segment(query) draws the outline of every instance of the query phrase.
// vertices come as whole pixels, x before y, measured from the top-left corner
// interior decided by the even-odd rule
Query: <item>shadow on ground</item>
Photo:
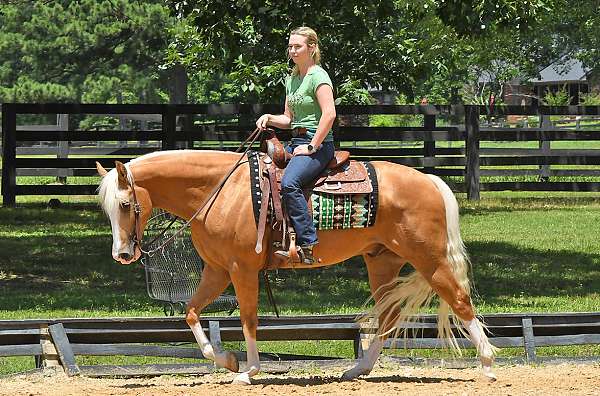
[[[109,224],[98,207],[74,206],[52,210],[36,207],[0,208],[0,307],[9,311],[40,308],[49,309],[91,309],[95,308],[128,309],[132,307],[146,307],[154,304],[147,296],[143,269],[139,265],[125,266],[115,264],[110,255],[111,238]],[[502,242],[474,242],[467,245],[473,264],[474,277],[480,298],[490,305],[503,305],[508,297],[571,296],[600,294],[600,254],[587,254],[571,251],[553,251],[533,249]],[[354,312],[360,309],[369,296],[366,270],[360,256],[335,266],[310,270],[281,270],[270,273],[276,299],[281,310],[319,313],[332,312]],[[263,288],[261,294],[261,306],[264,313],[271,310]]]

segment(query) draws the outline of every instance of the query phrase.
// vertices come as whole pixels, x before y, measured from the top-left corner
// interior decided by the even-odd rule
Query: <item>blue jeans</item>
[[[335,149],[333,142],[323,142],[320,148],[314,153],[310,155],[301,155],[295,156],[291,159],[286,167],[282,180],[281,189],[283,199],[291,224],[296,232],[297,240],[297,244],[301,246],[313,245],[318,243],[316,231],[313,222],[312,217],[309,212],[307,202],[302,190],[316,179],[319,174],[325,169],[327,165],[334,156]],[[286,149],[292,153],[294,148],[302,144],[309,144],[311,141],[303,138],[294,138],[291,143]]]

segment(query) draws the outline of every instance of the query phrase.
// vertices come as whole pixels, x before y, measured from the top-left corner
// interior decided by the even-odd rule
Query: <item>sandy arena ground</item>
[[[488,382],[476,368],[461,369],[397,366],[388,365],[378,365],[369,376],[360,380],[343,382],[338,379],[344,368],[339,369],[292,371],[284,375],[258,374],[252,386],[236,386],[229,384],[235,374],[222,372],[196,376],[165,376],[149,378],[103,379],[79,377],[69,378],[63,374],[47,375],[40,373],[21,375],[0,379],[0,395],[75,395],[79,396],[112,395],[159,395],[163,396],[180,395],[278,395],[394,395],[398,394],[419,395],[600,395],[600,364],[567,364],[540,366],[509,366],[497,367],[498,382]]]

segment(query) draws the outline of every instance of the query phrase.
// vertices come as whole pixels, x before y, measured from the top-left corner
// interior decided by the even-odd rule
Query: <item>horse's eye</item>
[[[130,202],[128,201],[124,201],[120,202],[121,209],[122,208],[129,208],[130,204]]]

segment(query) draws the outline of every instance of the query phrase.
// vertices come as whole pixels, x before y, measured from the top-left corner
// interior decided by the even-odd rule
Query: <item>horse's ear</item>
[[[102,177],[104,177],[108,172],[100,163],[96,161],[96,167],[98,174]]]
[[[127,170],[124,164],[119,161],[115,161],[118,177],[118,183],[119,189],[127,189],[129,184],[128,181]]]

